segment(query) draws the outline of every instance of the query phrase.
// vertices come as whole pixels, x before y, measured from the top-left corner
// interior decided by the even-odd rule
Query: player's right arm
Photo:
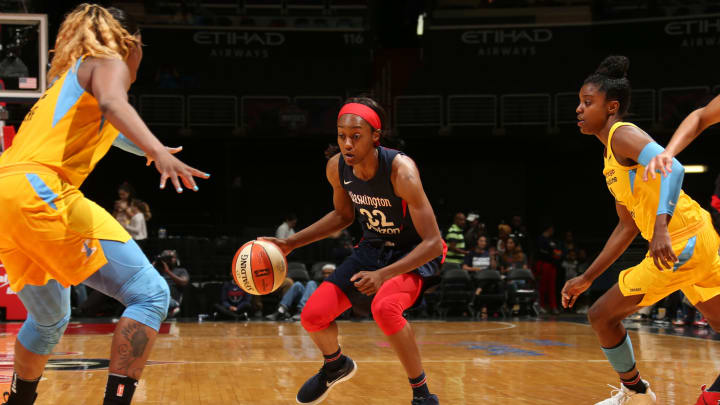
[[[572,307],[577,297],[590,287],[593,281],[603,273],[610,265],[616,261],[632,242],[638,234],[639,230],[626,207],[620,204],[616,203],[616,210],[619,218],[619,222],[607,241],[603,249],[598,256],[583,274],[567,281],[562,291],[562,304],[564,308]]]
[[[95,97],[104,116],[112,125],[144,152],[150,158],[155,161],[156,168],[161,174],[160,188],[164,188],[167,180],[171,181],[178,192],[182,192],[181,180],[187,188],[198,190],[192,176],[206,178],[210,176],[189,166],[172,156],[157,138],[153,135],[137,113],[128,102],[127,91],[130,86],[130,73],[127,65],[124,61],[117,59],[103,59],[99,58],[94,60],[88,84],[86,90]]]
[[[717,96],[707,105],[694,111],[686,117],[675,132],[665,150],[665,151],[654,157],[645,169],[643,180],[648,181],[648,173],[654,180],[657,171],[661,172],[666,177],[672,170],[672,159],[689,145],[699,134],[712,125],[720,122],[720,96]]]
[[[353,223],[355,216],[355,212],[350,198],[347,191],[341,186],[338,167],[338,160],[342,158],[340,154],[337,154],[328,161],[326,169],[326,176],[333,190],[333,198],[334,210],[327,214],[319,220],[307,227],[286,239],[268,238],[263,238],[277,244],[286,256],[293,250],[329,236],[349,226]]]

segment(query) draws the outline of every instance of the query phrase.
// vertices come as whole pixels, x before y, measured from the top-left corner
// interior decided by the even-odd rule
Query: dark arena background
[[[127,183],[151,211],[143,248],[151,261],[174,249],[188,281],[175,287],[177,305],[164,324],[133,404],[290,404],[301,385],[322,364],[320,355],[292,307],[287,315],[276,311],[286,289],[254,299],[246,312],[228,315],[221,312],[223,288],[231,279],[232,256],[247,240],[273,235],[286,218],[294,218],[297,232],[332,210],[332,190],[325,177],[327,155],[337,143],[336,115],[346,98],[364,94],[376,99],[388,113],[381,143],[413,157],[444,238],[460,212],[467,251],[482,234],[490,247],[503,249],[509,235],[521,244],[528,270],[535,269],[542,233],[553,226],[551,259],[557,270],[551,299],[558,303],[565,280],[586,270],[619,221],[603,175],[603,146],[595,137],[580,134],[577,123],[578,90],[607,55],[627,55],[633,99],[628,117],[664,147],[684,118],[720,94],[720,0],[533,0],[130,0],[97,2],[123,9],[140,23],[144,56],[128,99],[163,145],[184,147],[179,158],[210,175],[197,193],[158,189],[159,173],[142,158],[113,147],[80,188],[86,196],[113,214],[120,186]],[[649,245],[639,236],[622,257],[597,279],[573,310],[541,305],[537,295],[542,280],[535,279],[524,298],[511,294],[505,278],[513,268],[497,256],[502,281],[490,288],[471,274],[454,283],[445,279],[406,315],[415,328],[430,388],[444,404],[591,404],[605,399],[618,382],[587,320],[587,308],[617,281],[619,272],[642,261]],[[696,310],[676,294],[626,321],[639,368],[663,404],[690,404],[718,374],[719,337]],[[73,288],[71,324],[47,367],[36,404],[100,403],[106,376],[109,336],[123,309],[119,303]],[[27,88],[27,77],[15,73],[19,60],[39,90],[42,36],[36,25],[5,24],[14,15],[46,15],[48,50],[52,49],[61,21],[80,1],[0,0],[0,102],[0,127],[8,134],[17,130],[38,96],[8,96],[7,91]],[[412,399],[400,364],[381,331],[364,314],[346,314],[339,323],[342,348],[360,365],[356,378],[333,389],[326,404],[406,404]],[[687,167],[682,189],[708,211],[720,184],[720,129],[711,126],[676,158]],[[287,258],[292,282],[321,281],[324,263],[340,264],[362,235],[356,223],[345,233],[296,250]],[[5,391],[12,375],[12,348],[25,312],[3,273],[0,376]],[[461,266],[445,264],[444,274]]]

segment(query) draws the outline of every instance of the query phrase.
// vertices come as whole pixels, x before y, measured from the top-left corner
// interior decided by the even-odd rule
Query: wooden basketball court
[[[426,322],[413,322],[423,355],[430,388],[447,405],[478,404],[592,404],[609,396],[611,388],[605,384],[618,385],[617,377],[603,356],[591,328],[583,324],[547,321],[495,322]],[[265,405],[294,404],[297,388],[321,366],[319,353],[299,323],[224,323],[170,323],[160,336],[135,396],[134,404],[260,404]],[[631,332],[640,369],[658,395],[660,404],[695,404],[702,383],[712,383],[720,368],[720,341],[643,332]],[[112,324],[98,325],[71,324],[68,332],[58,346],[40,385],[37,405],[101,404],[103,395]],[[342,348],[358,363],[358,372],[353,379],[334,388],[325,403],[349,405],[410,404],[411,393],[402,368],[378,327],[370,322],[340,322]],[[3,356],[0,368],[3,379],[0,388],[7,390],[12,372],[12,350],[16,325],[6,325],[0,340]]]

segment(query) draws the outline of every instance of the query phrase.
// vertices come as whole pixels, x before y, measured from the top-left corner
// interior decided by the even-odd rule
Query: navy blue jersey
[[[363,230],[363,240],[370,241],[389,241],[400,247],[413,247],[422,241],[413,224],[406,202],[395,194],[391,180],[392,164],[399,151],[382,147],[377,147],[378,155],[378,166],[375,176],[367,181],[361,180],[354,175],[352,167],[347,165],[341,155],[339,159],[339,175],[342,186],[348,193],[353,203],[356,212],[356,216]]]

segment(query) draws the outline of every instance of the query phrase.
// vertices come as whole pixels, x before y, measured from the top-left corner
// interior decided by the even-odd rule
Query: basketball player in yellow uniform
[[[713,228],[709,214],[681,190],[684,168],[674,159],[670,175],[645,182],[642,178],[644,169],[654,157],[664,150],[646,133],[633,124],[621,121],[629,109],[631,87],[626,75],[629,64],[627,57],[611,56],[604,60],[596,71],[586,79],[579,93],[578,124],[582,133],[596,136],[605,146],[604,170],[607,186],[615,199],[619,222],[602,251],[584,274],[568,281],[562,291],[563,307],[572,306],[579,295],[621,255],[639,233],[650,242],[648,255],[641,263],[620,273],[618,282],[599,299],[588,312],[588,318],[599,339],[604,353],[622,381],[621,387],[597,405],[621,405],[656,404],[656,398],[647,381],[641,379],[636,365],[631,341],[621,321],[641,307],[651,305],[678,289],[682,290],[688,298],[707,318],[715,330],[720,330],[720,260],[717,253],[720,246],[720,238]]]
[[[148,157],[161,174],[161,189],[169,178],[178,192],[182,192],[181,181],[186,187],[197,190],[192,176],[209,177],[174,158],[149,130],[127,100],[127,91],[134,80],[142,57],[140,32],[122,11],[83,3],[66,17],[60,28],[48,77],[52,83],[26,116],[12,145],[0,158],[0,259],[6,267],[11,288],[16,292],[28,311],[28,317],[17,337],[14,354],[14,373],[8,404],[28,405],[35,401],[38,382],[51,352],[63,334],[70,316],[69,286],[83,283],[122,302],[127,307],[117,325],[113,339],[104,404],[129,404],[162,321],[166,315],[169,299],[168,286],[120,224],[106,211],[84,197],[78,188],[113,144]]]

